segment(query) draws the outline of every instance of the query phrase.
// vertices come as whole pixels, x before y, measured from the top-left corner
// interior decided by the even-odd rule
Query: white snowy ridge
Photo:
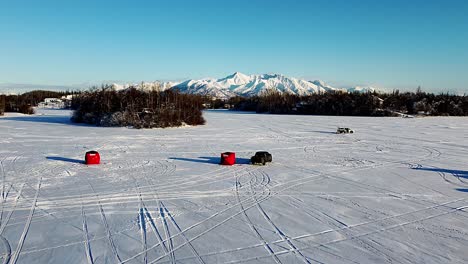
[[[138,84],[128,84],[122,85],[113,83],[113,87],[118,90],[127,88],[132,86],[146,90],[165,90],[171,88],[176,89],[183,93],[207,95],[218,98],[227,98],[235,96],[251,96],[260,95],[265,92],[271,90],[298,95],[308,95],[321,92],[339,91],[360,92],[375,91],[374,87],[363,87],[357,86],[349,88],[339,88],[333,87],[320,80],[310,81],[289,77],[279,74],[246,75],[237,71],[235,73],[224,78],[218,79],[208,78],[197,80],[192,79],[181,82],[145,82]]]

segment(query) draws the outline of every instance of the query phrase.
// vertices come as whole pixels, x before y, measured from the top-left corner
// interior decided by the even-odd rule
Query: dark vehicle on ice
[[[256,152],[254,156],[251,157],[251,163],[254,164],[260,164],[264,165],[268,162],[272,162],[272,156],[269,152],[265,151],[258,151],[260,152]]]
[[[340,127],[338,128],[336,133],[339,134],[344,134],[351,133],[351,134],[355,132],[353,130],[349,128]]]

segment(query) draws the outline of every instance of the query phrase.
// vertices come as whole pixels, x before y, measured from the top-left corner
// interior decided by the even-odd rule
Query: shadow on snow
[[[437,168],[428,168],[423,167],[419,168],[413,168],[414,170],[431,171],[435,172],[452,174],[454,176],[460,178],[468,179],[468,171],[458,170],[445,169]],[[468,193],[468,188],[458,188],[454,190]]]
[[[177,160],[191,162],[199,163],[216,164],[220,164],[220,157],[208,157],[188,158],[183,158],[171,157],[168,159]],[[236,156],[236,164],[250,164],[250,159],[242,158],[237,158]]]
[[[45,158],[49,160],[62,161],[71,163],[75,163],[84,164],[84,161],[82,160],[68,158],[62,157],[53,156],[49,156]]]
[[[314,133],[329,134],[337,134],[336,131],[309,131]]]
[[[258,114],[258,113],[250,111],[241,111],[237,110],[223,109],[205,109],[204,112],[208,112],[228,114],[236,114],[245,115]]]
[[[435,172],[446,173],[454,175],[454,176],[468,179],[468,171],[458,170],[445,169],[437,168],[431,168],[424,167],[420,168],[412,168],[415,170],[431,171]]]
[[[75,123],[70,120],[71,116],[62,116],[56,115],[58,116],[50,115],[52,116],[42,115],[33,115],[29,116],[24,116],[4,117],[0,119],[1,120],[13,121],[28,122],[37,122],[41,123],[60,124],[78,126],[91,126],[86,124],[80,123]]]

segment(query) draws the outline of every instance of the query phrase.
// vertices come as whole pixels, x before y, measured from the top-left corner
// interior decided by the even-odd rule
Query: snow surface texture
[[[335,88],[319,80],[313,81],[309,81],[288,77],[278,74],[247,75],[237,72],[224,78],[218,79],[209,78],[198,80],[189,80],[182,82],[154,82],[135,84],[113,84],[112,86],[118,90],[125,89],[131,86],[146,90],[165,90],[173,87],[184,93],[206,95],[224,99],[236,96],[247,96],[260,95],[265,92],[271,90],[277,91],[282,93],[286,92],[291,94],[302,95],[308,95],[321,92],[339,91],[362,92],[374,91],[375,89],[371,87],[362,87],[358,86],[350,88]]]
[[[468,263],[468,158],[468,119],[440,117],[415,119],[389,118],[262,115],[222,111],[206,111],[207,126],[148,130],[94,127],[69,123],[69,111],[39,109],[39,115],[27,116],[12,113],[0,118],[0,160],[1,198],[0,253],[3,263],[314,263]],[[248,160],[257,150],[267,150],[273,154],[273,162],[265,166],[248,165]],[[103,164],[96,166],[82,165],[85,151],[99,150]],[[236,151],[238,164],[233,166],[218,166],[220,152]],[[333,134],[337,126],[352,127],[356,133],[345,135]]]

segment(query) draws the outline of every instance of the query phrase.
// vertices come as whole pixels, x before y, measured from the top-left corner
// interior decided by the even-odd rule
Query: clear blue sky
[[[226,1],[216,0],[185,1],[181,0],[166,1],[64,1],[43,0],[39,1],[0,0],[0,83],[25,83],[49,85],[68,85],[108,80],[125,81],[177,80],[206,77],[222,77],[236,71],[248,74],[259,73],[281,73],[289,76],[308,79],[321,79],[336,85],[375,85],[388,88],[414,89],[419,85],[430,91],[451,90],[468,91],[468,1],[395,0],[391,1],[363,0],[278,1],[246,0]]]

